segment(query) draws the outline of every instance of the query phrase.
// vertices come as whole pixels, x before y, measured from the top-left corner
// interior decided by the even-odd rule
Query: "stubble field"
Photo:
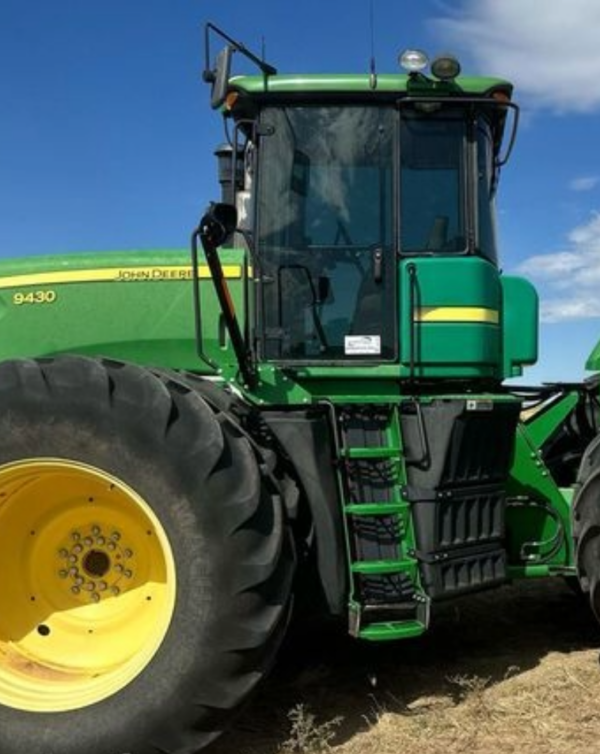
[[[286,644],[273,674],[240,716],[233,729],[210,750],[212,754],[313,754],[330,750],[337,754],[496,754],[575,754],[597,750],[600,739],[600,631],[583,598],[575,593],[560,579],[545,582],[523,583],[441,606],[434,612],[431,631],[419,639],[384,645],[362,644],[345,637],[340,631],[295,630]]]

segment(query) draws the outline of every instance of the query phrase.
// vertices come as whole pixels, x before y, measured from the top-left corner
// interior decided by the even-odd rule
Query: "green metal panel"
[[[503,297],[502,313],[503,353],[503,373],[505,378],[520,376],[523,371],[523,366],[535,364],[538,357],[538,296],[537,292],[531,283],[523,278],[508,276],[503,276],[501,280]]]
[[[538,451],[541,450],[544,444],[568,416],[579,402],[579,392],[573,391],[557,395],[557,399],[548,404],[532,415],[524,420],[530,442]]]
[[[498,377],[499,343],[499,330],[498,325],[465,323],[420,323],[416,329],[416,342],[417,364],[415,374],[421,377]],[[403,354],[404,361],[408,362],[409,358],[405,347]]]
[[[405,369],[409,365],[412,349],[414,356],[415,376],[456,378],[501,377],[501,329],[500,325],[501,289],[498,270],[490,263],[478,257],[425,257],[402,261],[400,272],[400,357]]]
[[[151,365],[211,372],[199,359],[196,350],[192,297],[192,276],[188,250],[59,255],[2,261],[0,267],[0,358],[48,356],[66,352],[111,357]],[[235,359],[219,323],[219,312],[207,269],[204,264],[200,269],[204,316],[203,327],[206,351],[225,368],[235,369]],[[243,257],[241,252],[226,251],[222,255],[232,294],[243,321],[242,291]]]
[[[589,356],[584,367],[588,370],[593,371],[600,371],[600,340],[595,346]]]
[[[508,484],[508,495],[510,502],[507,512],[509,571],[513,577],[534,577],[556,574],[575,573],[571,524],[570,494],[566,491],[559,489],[545,465],[535,437],[530,436],[528,429],[524,424],[520,424],[517,433],[514,460]]]

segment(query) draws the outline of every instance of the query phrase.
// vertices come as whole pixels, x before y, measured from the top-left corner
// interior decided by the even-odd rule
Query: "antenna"
[[[377,89],[377,75],[376,70],[375,49],[374,26],[374,0],[370,0],[369,13],[370,44],[370,66],[369,85],[372,90]]]

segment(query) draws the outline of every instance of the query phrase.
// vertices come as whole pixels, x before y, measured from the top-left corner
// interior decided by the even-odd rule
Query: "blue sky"
[[[304,0],[303,4],[275,0],[202,2],[191,0],[2,0],[0,7],[0,208],[0,257],[75,251],[186,246],[191,228],[208,201],[218,195],[212,150],[222,139],[220,119],[208,108],[208,91],[199,78],[203,63],[202,24],[209,19],[257,50],[265,40],[267,58],[283,72],[367,71],[371,49],[368,0]],[[404,47],[419,47],[433,53],[450,49],[460,57],[465,73],[499,75],[513,80],[524,116],[515,152],[502,177],[498,202],[503,267],[507,272],[525,274],[537,284],[542,300],[540,364],[526,374],[525,382],[581,379],[585,359],[600,335],[600,172],[600,47],[596,38],[600,22],[600,4],[595,0],[447,0],[373,0],[375,52],[379,71],[395,71],[397,54]]]

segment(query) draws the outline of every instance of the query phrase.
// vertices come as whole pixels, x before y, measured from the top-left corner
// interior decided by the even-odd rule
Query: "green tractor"
[[[274,662],[295,603],[366,642],[408,639],[426,633],[437,604],[524,578],[561,577],[578,582],[600,616],[600,448],[597,376],[582,383],[516,389],[507,383],[537,358],[537,295],[527,280],[501,274],[497,260],[493,194],[515,138],[518,112],[507,80],[461,76],[457,60],[446,55],[431,63],[415,50],[402,56],[405,74],[283,75],[209,23],[206,78],[226,124],[227,144],[217,150],[222,199],[210,207],[192,237],[192,256],[179,250],[41,257],[0,263],[0,748],[3,754],[193,754],[216,738]],[[256,75],[232,75],[234,54],[256,65]],[[217,36],[226,44],[213,66],[208,43]],[[599,346],[586,366],[600,370]]]

